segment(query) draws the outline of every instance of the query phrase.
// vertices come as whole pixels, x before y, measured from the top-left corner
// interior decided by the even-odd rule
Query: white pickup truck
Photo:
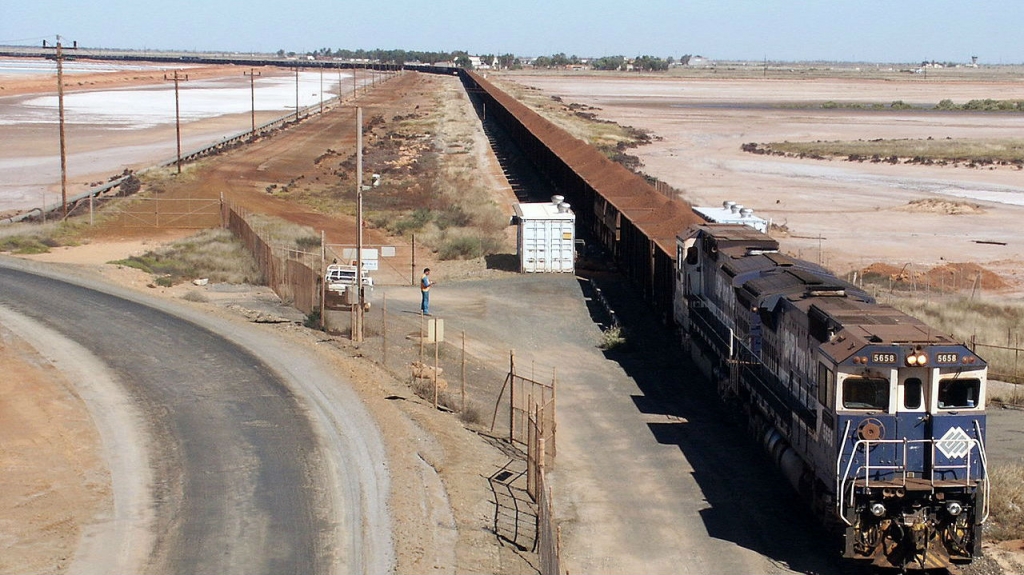
[[[328,290],[342,296],[347,304],[352,304],[356,303],[358,296],[353,288],[356,283],[357,267],[353,265],[337,264],[330,264],[327,268],[325,276],[325,285]],[[364,271],[362,276],[364,304],[368,306],[368,302],[373,290],[373,279]]]

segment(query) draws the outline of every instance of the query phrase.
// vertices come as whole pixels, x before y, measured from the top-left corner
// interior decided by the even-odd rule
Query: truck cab
[[[328,291],[342,297],[346,303],[351,304],[356,302],[358,296],[354,287],[356,283],[357,269],[356,265],[340,264],[335,263],[328,266],[325,275],[325,286]],[[364,302],[372,295],[373,285],[373,278],[364,270],[362,276]]]

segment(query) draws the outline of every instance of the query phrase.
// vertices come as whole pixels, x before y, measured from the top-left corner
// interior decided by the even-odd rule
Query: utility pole
[[[363,283],[362,246],[363,235],[362,224],[362,196],[363,192],[362,163],[363,150],[362,145],[362,108],[357,106],[356,111],[357,137],[356,143],[357,153],[357,171],[356,175],[357,191],[357,246],[356,263],[357,308],[352,329],[353,342],[363,342],[363,336],[364,288]]]
[[[243,72],[243,74],[250,77],[251,93],[251,125],[252,137],[255,137],[255,132],[256,128],[255,121],[255,111],[254,88],[254,78],[262,74],[253,68],[251,68],[250,72]]]
[[[321,116],[323,113],[323,67],[322,63],[319,67],[320,75],[320,91],[319,89],[320,103],[319,109]]]
[[[179,76],[179,71],[175,69],[173,76],[169,77],[165,74],[165,80],[174,80],[175,90],[176,131],[177,151],[177,173],[180,174],[182,161],[181,156],[181,141],[180,118],[179,87],[179,81],[188,81],[188,76],[184,75],[183,77]]]
[[[299,120],[299,69],[297,65],[295,68],[295,85],[296,89],[295,94],[295,121],[298,122]]]
[[[65,124],[65,116],[63,82],[63,48],[61,38],[58,34],[55,49],[55,57],[57,68],[58,98],[59,118],[59,137],[61,176],[61,188],[63,219],[68,218],[67,193],[67,170]],[[72,48],[77,50],[77,41],[74,41]],[[46,42],[44,39],[42,47],[46,48]]]

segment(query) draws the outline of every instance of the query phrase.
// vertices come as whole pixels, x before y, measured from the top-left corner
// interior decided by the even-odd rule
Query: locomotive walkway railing
[[[861,439],[854,443],[843,473],[838,477],[839,483],[837,506],[838,514],[847,525],[851,525],[843,512],[845,505],[847,488],[852,492],[858,481],[862,480],[865,487],[882,485],[886,486],[907,487],[911,473],[907,468],[908,453],[912,444],[928,445],[931,452],[930,456],[932,463],[927,483],[933,490],[940,482],[946,485],[961,485],[967,488],[980,480],[982,489],[983,512],[982,523],[987,519],[989,506],[989,482],[987,478],[987,459],[983,443],[977,439],[964,437],[960,440],[967,446],[963,464],[954,463],[944,464],[935,463],[940,440],[929,439],[911,440],[906,439],[874,440]],[[871,463],[871,450],[880,445],[891,445],[897,447],[896,453],[902,453],[893,464]],[[982,470],[979,477],[973,477],[971,455],[976,452]],[[944,474],[963,470],[963,479],[936,479],[936,475]],[[863,464],[854,470],[858,452],[863,452]],[[877,477],[879,473],[895,478],[887,480],[872,479],[873,475]],[[843,437],[848,437],[850,422],[848,422]],[[980,435],[979,423],[975,421],[975,431]],[[843,451],[841,449],[838,464],[843,460]],[[837,469],[843,467],[837,464]]]

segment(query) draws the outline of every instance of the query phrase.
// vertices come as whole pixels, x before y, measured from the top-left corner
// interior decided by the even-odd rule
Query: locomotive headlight
[[[912,352],[906,356],[906,362],[908,366],[923,366],[927,364],[928,360],[928,355],[919,352],[915,354]]]
[[[869,510],[874,517],[881,517],[885,515],[886,510],[885,505],[879,502],[877,502],[870,505]]]
[[[960,503],[956,501],[949,501],[946,505],[946,510],[948,514],[954,517],[959,515],[963,511],[962,507]]]

